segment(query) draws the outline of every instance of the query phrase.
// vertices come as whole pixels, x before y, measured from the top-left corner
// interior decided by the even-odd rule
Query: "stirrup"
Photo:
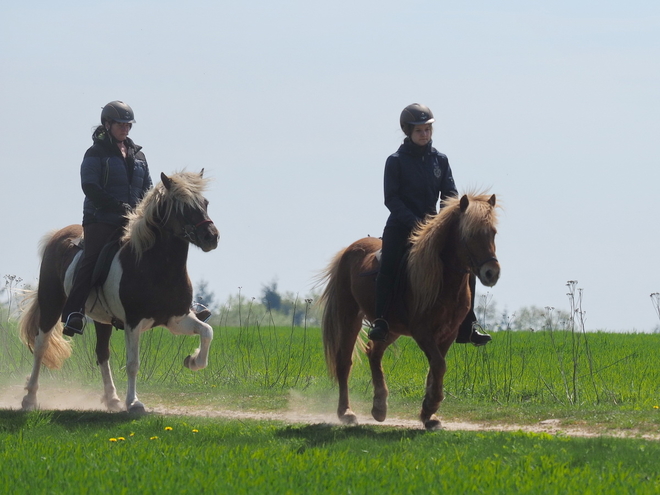
[[[389,332],[389,324],[385,319],[381,318],[376,318],[372,323],[372,327],[368,334],[368,338],[373,341],[385,341]]]
[[[69,314],[63,329],[63,334],[67,336],[82,335],[84,331],[86,324],[86,319],[85,315],[79,312],[74,312]]]
[[[205,323],[209,320],[212,315],[211,311],[204,305],[195,301],[191,306],[191,308],[195,314],[196,318],[201,321]]]

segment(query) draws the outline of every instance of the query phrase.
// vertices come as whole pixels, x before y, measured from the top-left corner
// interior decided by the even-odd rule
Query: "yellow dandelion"
[[[158,436],[154,436],[150,437],[150,440],[153,440],[158,439]]]
[[[660,407],[660,406],[656,405],[654,405],[653,408],[655,409],[659,409]]]
[[[134,431],[133,433],[132,431],[129,435],[130,437],[131,435],[131,437],[135,435]]]
[[[164,431],[172,431],[172,427],[168,426],[167,425],[164,429],[166,430]]]
[[[117,439],[115,438],[110,438],[109,441],[112,442],[117,442]]]
[[[192,429],[193,434],[194,433],[198,433],[200,431],[196,429]]]
[[[118,437],[117,440],[121,441],[125,441],[125,438],[123,437]]]

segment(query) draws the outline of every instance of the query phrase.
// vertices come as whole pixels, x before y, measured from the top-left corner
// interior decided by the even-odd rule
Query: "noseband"
[[[181,236],[185,239],[194,244],[199,244],[199,237],[197,233],[197,229],[202,226],[209,224],[213,224],[213,221],[209,219],[205,219],[195,224],[191,221],[184,214],[184,219],[187,223],[183,227]]]

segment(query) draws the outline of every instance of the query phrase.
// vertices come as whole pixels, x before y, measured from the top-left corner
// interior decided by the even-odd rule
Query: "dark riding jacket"
[[[447,157],[432,147],[432,141],[424,146],[419,146],[414,143],[408,137],[395,153],[388,157],[385,167],[384,186],[385,204],[391,213],[385,226],[412,231],[416,224],[428,215],[433,215],[437,213],[436,205],[438,200],[457,195],[457,191]]]
[[[125,159],[118,147],[105,130],[99,129],[93,136],[94,144],[86,151],[81,167],[81,182],[85,197],[83,211],[83,225],[97,222],[120,226],[126,222],[124,216],[128,208],[134,208],[152,186],[152,182],[149,172],[147,161],[139,146],[130,139],[126,138],[127,155]]]

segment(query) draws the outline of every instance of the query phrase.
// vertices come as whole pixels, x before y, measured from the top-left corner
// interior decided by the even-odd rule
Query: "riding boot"
[[[200,303],[194,302],[191,307],[195,315],[198,320],[206,323],[212,315],[211,311],[204,305]]]
[[[85,315],[80,312],[74,312],[69,314],[66,320],[63,330],[64,335],[72,337],[77,334],[82,336],[85,326],[86,322]]]
[[[373,325],[371,329],[368,334],[368,338],[373,341],[385,341],[387,337],[389,330],[389,326],[386,320],[382,318],[378,318],[374,320]]]
[[[460,344],[471,343],[476,346],[483,346],[490,342],[493,338],[489,335],[481,332],[484,329],[476,322],[471,322],[468,326],[464,321],[459,328],[459,332],[455,342]]]

